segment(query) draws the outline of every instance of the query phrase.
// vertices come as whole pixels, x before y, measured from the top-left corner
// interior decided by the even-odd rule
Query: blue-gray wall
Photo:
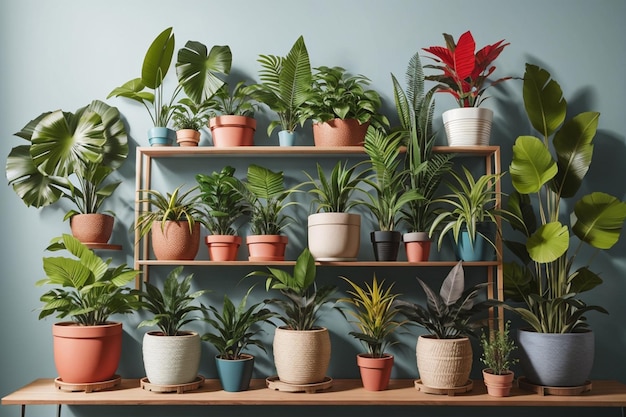
[[[457,36],[470,28],[479,46],[505,38],[510,44],[497,61],[497,75],[522,76],[526,61],[543,66],[560,82],[572,112],[591,110],[602,112],[595,154],[586,189],[603,190],[625,199],[626,121],[623,104],[626,88],[625,76],[626,4],[625,0],[467,0],[319,0],[315,1],[113,0],[102,1],[66,0],[3,0],[0,4],[0,153],[3,163],[11,148],[21,141],[12,134],[41,112],[60,108],[71,112],[95,99],[105,99],[112,88],[138,75],[148,43],[164,28],[173,25],[178,48],[191,39],[210,45],[229,44],[233,53],[233,69],[238,76],[257,80],[258,54],[284,54],[300,34],[304,35],[313,66],[338,65],[368,76],[385,101],[385,112],[394,120],[390,72],[403,80],[408,59],[423,47],[443,44],[442,32]],[[43,290],[33,285],[42,276],[41,259],[49,239],[69,230],[60,207],[39,210],[26,207],[5,182],[0,187],[2,238],[0,289],[0,397],[38,377],[56,377],[51,352],[50,320],[37,321],[38,298]],[[626,303],[626,238],[622,238],[612,251],[595,257],[594,265],[606,282],[587,297],[589,302],[603,304],[611,315],[589,315],[598,342],[593,378],[626,380]],[[128,232],[132,220],[135,146],[147,146],[145,134],[150,122],[144,109],[118,98],[107,102],[118,107],[127,119],[131,141],[131,155],[119,174],[125,181],[108,207],[118,213],[114,241],[124,245],[124,252],[111,254],[116,262],[132,263],[131,237]],[[521,81],[510,81],[491,91],[492,99],[485,105],[497,111],[493,141],[502,147],[504,169],[509,165],[512,143],[518,135],[530,133],[521,108]],[[251,411],[262,416],[276,411],[312,415],[319,411],[338,416],[347,409],[236,407],[171,409],[163,408],[120,408],[120,415],[204,415],[210,412],[232,417]],[[345,334],[351,329],[331,310],[326,319],[333,329],[333,360],[329,374],[335,378],[359,377],[352,362],[359,345]],[[238,280],[250,270],[243,268],[195,269],[197,286],[211,289],[210,301],[219,301],[224,291],[237,298],[246,288]],[[119,373],[126,377],[143,377],[140,343],[144,330],[136,330],[137,316],[125,317],[125,351]],[[378,277],[394,280],[403,294],[416,294],[415,274],[442,276],[446,271],[419,271],[402,269],[377,270]],[[398,359],[394,377],[415,378],[414,349],[415,335],[402,335],[406,343],[393,349]],[[165,171],[170,186],[193,182],[193,174],[214,169],[211,161],[189,166],[186,175],[177,176],[178,168]],[[397,415],[431,414],[436,415],[477,414],[479,410],[394,408],[385,412]],[[319,279],[336,282],[338,274],[361,280],[371,277],[371,269],[324,269]],[[314,167],[298,161],[274,160],[273,167],[283,166],[292,176]],[[90,408],[64,410],[64,415],[110,415],[114,409]],[[209,377],[216,377],[209,357],[215,352],[206,345],[202,373]],[[263,377],[273,372],[269,359],[262,354],[256,377]],[[50,415],[55,411],[49,407],[29,407],[28,416]],[[442,111],[453,105],[451,98],[438,97],[437,124]],[[263,144],[277,143],[260,128],[255,140]],[[18,407],[0,407],[0,416],[18,416]],[[599,410],[566,410],[577,415],[599,415]],[[249,162],[264,163],[253,158],[239,163],[241,174]],[[507,410],[510,415],[525,415],[530,409]],[[311,141],[310,127],[306,127],[304,141]],[[374,414],[370,407],[351,410]],[[502,410],[488,410],[489,415],[503,415]],[[267,115],[260,115],[262,127],[267,125]],[[296,241],[304,235],[293,230]],[[260,286],[258,297],[265,296]]]

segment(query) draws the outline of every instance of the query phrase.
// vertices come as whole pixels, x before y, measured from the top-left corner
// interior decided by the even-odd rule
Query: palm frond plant
[[[245,81],[238,81],[231,90],[229,83],[224,83],[222,87],[218,89],[212,97],[204,103],[209,111],[209,116],[213,118],[220,115],[229,115],[250,117],[254,117],[257,107],[251,94],[251,86],[248,86]]]
[[[271,121],[267,129],[268,137],[278,127],[285,131],[292,132],[296,129],[298,125],[302,126],[307,119],[307,115],[303,110],[303,106],[310,96],[312,80],[312,72],[308,53],[303,36],[300,36],[293,45],[286,56],[268,55],[263,54],[259,56],[258,61],[261,65],[259,75],[261,82],[250,86],[252,96],[275,112],[279,119]]]
[[[275,325],[269,320],[277,315],[264,306],[263,301],[247,307],[247,302],[252,286],[237,305],[225,294],[221,311],[216,306],[210,306],[205,310],[204,321],[213,327],[215,333],[206,333],[202,336],[202,340],[209,342],[217,349],[219,358],[230,360],[241,359],[244,351],[252,344],[266,353],[265,347],[260,339],[255,338],[258,333],[263,330],[258,326],[263,323]]]
[[[393,292],[393,283],[385,287],[385,281],[378,281],[375,274],[371,284],[366,282],[362,287],[346,277],[340,277],[351,286],[346,293],[347,297],[339,298],[338,303],[346,303],[353,307],[345,315],[343,309],[339,310],[347,317],[352,317],[355,321],[350,320],[359,330],[348,333],[361,342],[370,356],[375,358],[379,358],[386,354],[389,347],[394,343],[391,338],[393,334],[404,323],[395,319],[399,311],[394,302],[399,295]]]
[[[365,170],[358,171],[360,166],[365,164],[365,161],[349,166],[347,161],[344,162],[338,161],[332,169],[328,177],[319,162],[316,166],[317,179],[307,172],[303,172],[309,180],[301,184],[301,187],[311,187],[306,191],[314,194],[314,199],[312,203],[316,206],[315,212],[320,213],[332,213],[347,212],[359,203],[352,199],[353,194],[360,190],[359,185],[364,179]]]
[[[511,224],[525,238],[521,242],[505,241],[506,245],[519,258],[519,262],[506,263],[504,268],[505,294],[511,300],[524,303],[525,307],[510,307],[538,333],[572,333],[589,329],[585,314],[593,310],[606,313],[603,307],[587,305],[579,296],[602,283],[602,279],[589,268],[589,261],[579,268],[576,260],[583,246],[588,245],[596,251],[611,249],[619,239],[626,217],[626,203],[611,195],[596,191],[574,200],[591,164],[599,113],[587,111],[566,119],[567,104],[560,86],[546,70],[527,63],[524,78],[523,92],[524,104],[529,120],[540,137],[522,135],[516,139],[510,170],[514,191],[508,207],[524,221]],[[563,214],[567,214],[570,223],[563,222]]]

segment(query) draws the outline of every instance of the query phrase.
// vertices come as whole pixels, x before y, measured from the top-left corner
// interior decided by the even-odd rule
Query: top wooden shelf
[[[227,156],[292,157],[317,155],[334,156],[349,155],[362,156],[366,155],[363,147],[359,146],[320,147],[316,146],[256,146],[222,147],[205,146],[191,147],[164,146],[166,147],[139,147],[137,151],[144,155],[155,158],[160,157],[188,157]],[[441,146],[433,147],[433,151],[439,153],[455,153],[469,155],[484,156],[489,155],[499,150],[499,146],[457,147]]]

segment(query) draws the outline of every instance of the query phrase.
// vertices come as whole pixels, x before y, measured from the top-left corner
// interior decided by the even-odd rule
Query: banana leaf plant
[[[250,85],[251,95],[260,102],[265,104],[276,113],[279,119],[270,122],[267,131],[269,136],[279,125],[282,130],[293,132],[299,123],[301,127],[307,119],[307,115],[303,111],[303,106],[311,95],[312,73],[308,52],[302,35],[296,41],[286,56],[266,55],[260,55],[258,61],[261,65],[261,70],[259,74],[261,83]]]
[[[224,84],[222,78],[230,72],[232,60],[232,54],[229,46],[213,46],[209,52],[205,45],[197,41],[188,41],[177,53],[176,71],[178,82],[169,100],[164,95],[164,80],[170,68],[175,48],[175,36],[170,26],[160,33],[153,41],[147,51],[142,65],[141,76],[133,79],[114,89],[110,92],[107,98],[116,97],[125,97],[141,104],[146,108],[155,127],[167,127],[176,109],[176,98],[183,91],[198,106],[213,96]]]
[[[39,208],[53,204],[63,198],[71,201],[75,207],[67,212],[65,220],[78,213],[85,214],[98,213],[103,203],[115,190],[120,182],[105,182],[109,175],[122,165],[128,154],[127,134],[118,109],[110,106],[101,101],[95,100],[88,105],[80,108],[75,113],[58,110],[44,113],[29,122],[16,135],[29,143],[14,147],[8,155],[6,166],[6,172],[8,183],[27,206]]]
[[[524,307],[506,306],[516,312],[537,332],[550,333],[568,333],[587,328],[585,314],[591,310],[606,313],[604,307],[588,305],[580,298],[580,294],[602,284],[601,278],[589,268],[590,261],[581,266],[576,260],[583,245],[589,245],[597,251],[610,249],[619,239],[626,216],[626,203],[611,195],[597,191],[575,199],[591,164],[596,131],[600,114],[592,111],[582,112],[566,120],[567,105],[560,86],[547,71],[535,65],[527,64],[524,77],[523,92],[524,105],[531,124],[541,137],[519,136],[515,142],[510,170],[512,183],[515,190],[509,201],[509,206],[524,222],[511,224],[524,235],[522,242],[504,241],[520,261],[504,264],[505,294],[509,299],[525,303]],[[565,213],[571,224],[564,220]]]

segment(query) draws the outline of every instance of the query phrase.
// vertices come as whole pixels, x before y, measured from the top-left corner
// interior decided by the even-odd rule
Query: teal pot
[[[295,131],[291,131],[283,130],[278,132],[280,146],[292,146],[296,143],[295,142],[297,136]]]
[[[373,231],[370,235],[376,261],[396,261],[397,259],[400,243],[402,239],[402,233],[398,231]]]
[[[539,333],[531,330],[519,329],[518,334],[519,357],[521,366],[524,375],[529,382],[536,385],[554,387],[573,387],[582,386],[587,382],[593,366],[595,343],[595,337],[592,331],[559,334],[555,333]]]
[[[216,363],[217,371],[223,390],[229,392],[236,392],[248,390],[254,367],[254,356],[246,354],[243,354],[241,359],[232,359],[234,360],[224,359],[216,355]]]
[[[493,260],[495,255],[495,251],[490,241],[493,242],[495,237],[495,224],[491,223],[482,223],[477,225],[477,233],[473,243],[470,240],[468,232],[464,229],[460,231],[458,243],[456,245],[456,255],[458,260],[469,261],[486,261]]]
[[[149,142],[151,146],[170,146],[176,139],[176,132],[173,130],[166,127],[153,127],[147,132]]]

